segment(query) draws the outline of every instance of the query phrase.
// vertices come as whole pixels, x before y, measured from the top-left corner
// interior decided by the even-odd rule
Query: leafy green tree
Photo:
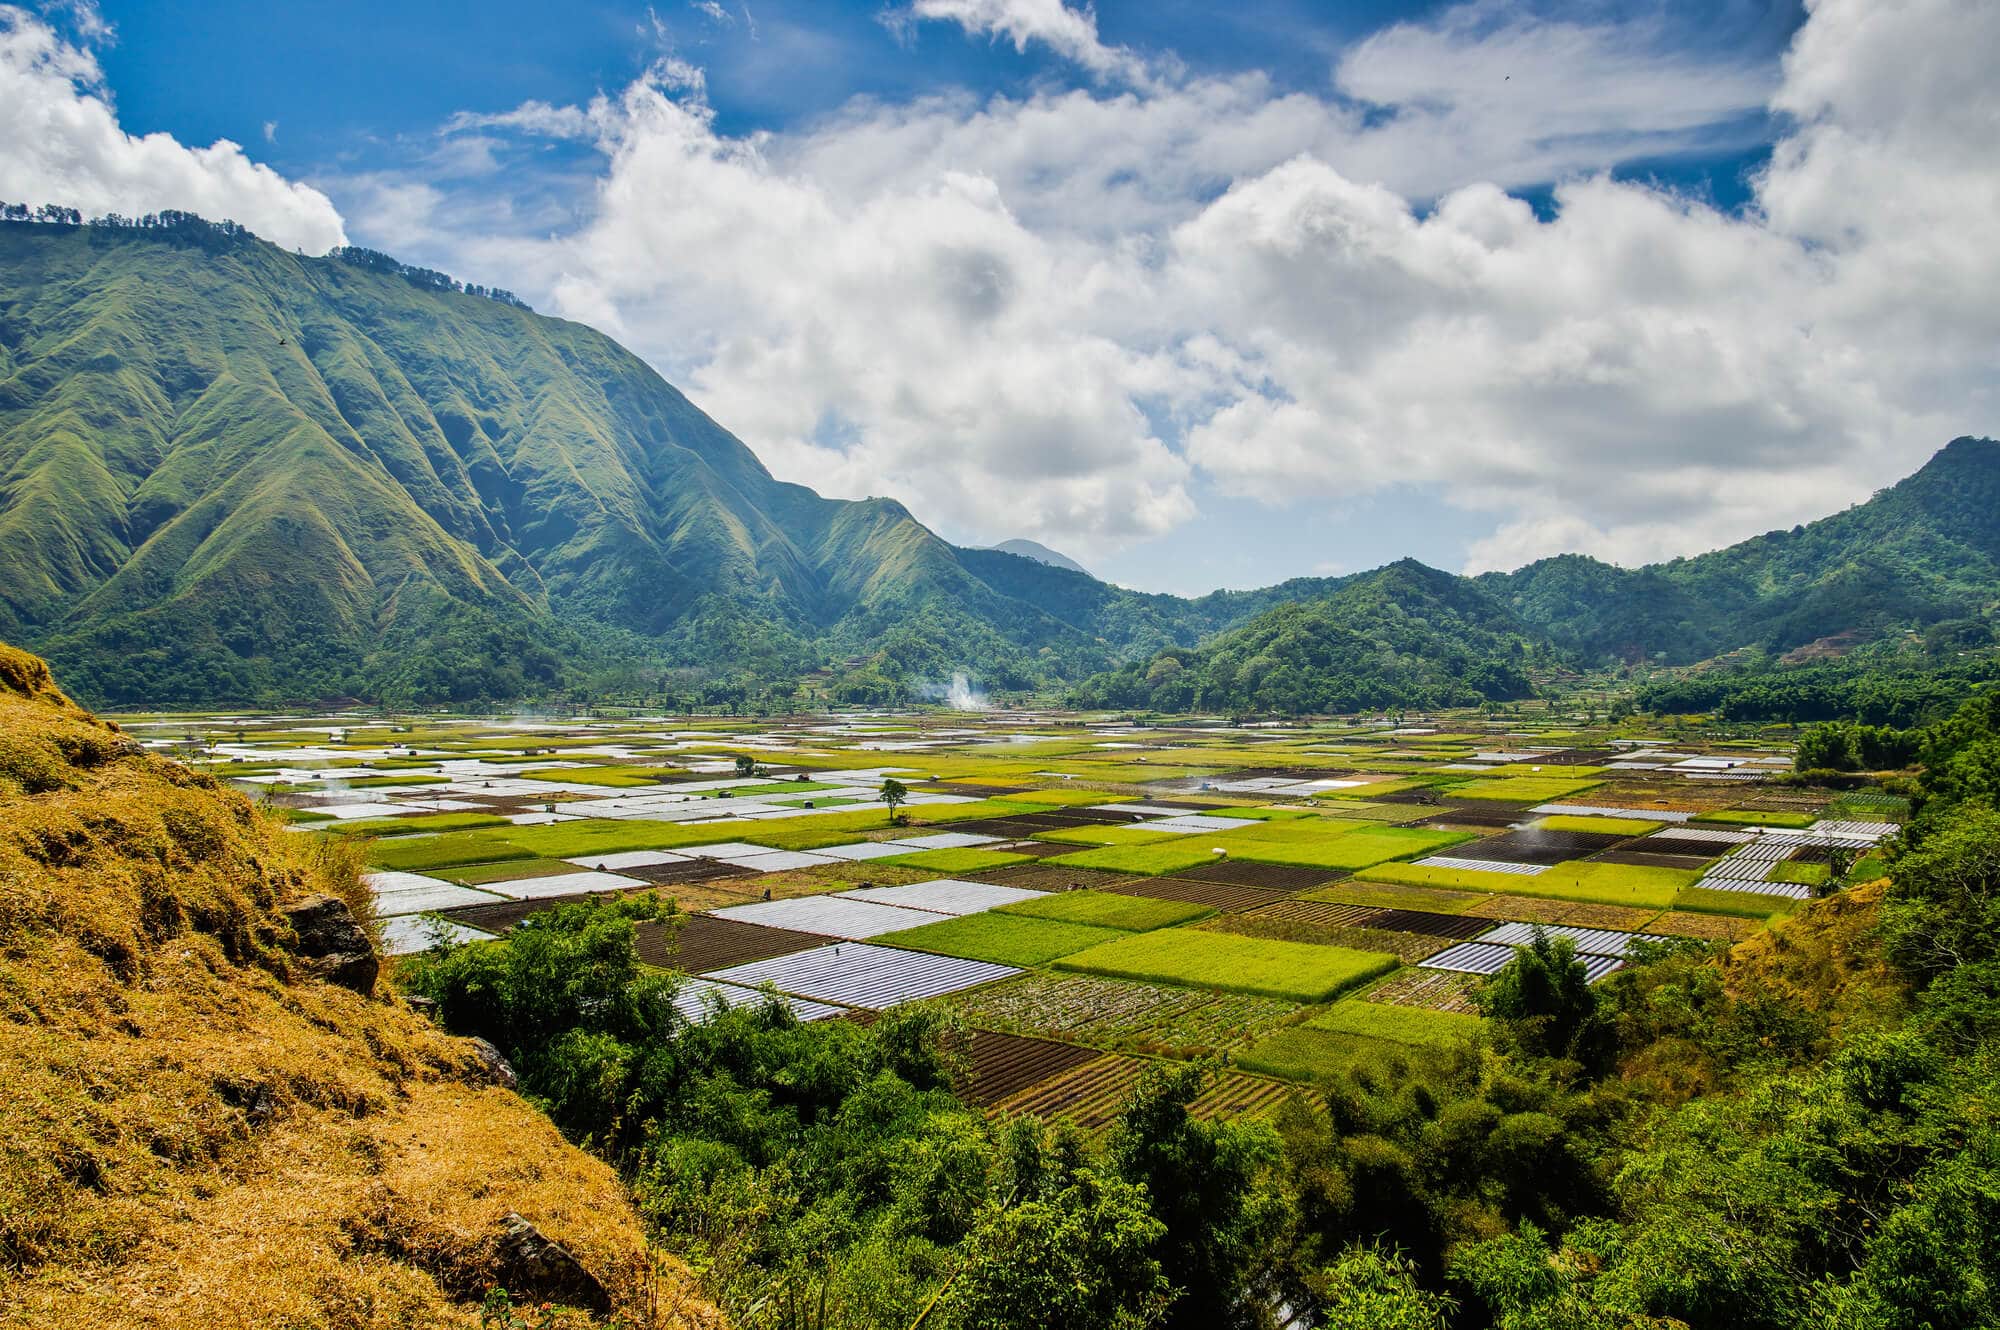
[[[1317,1330],[1447,1330],[1455,1305],[1450,1298],[1421,1287],[1418,1268],[1403,1254],[1371,1245],[1356,1245],[1343,1252],[1338,1260],[1319,1275],[1316,1290],[1322,1309],[1315,1323]]]
[[[1088,1148],[1074,1134],[1053,1136],[1038,1122],[1022,1119],[1009,1129],[1010,1176],[1006,1199],[989,1205],[964,1247],[963,1263],[940,1299],[938,1324],[977,1330],[993,1327],[1048,1327],[1052,1330],[1134,1330],[1157,1321],[1173,1295],[1155,1250],[1166,1228],[1153,1214],[1145,1190],[1085,1162]]]
[[[879,798],[888,807],[891,824],[895,823],[899,818],[898,809],[908,798],[908,789],[899,781],[891,777],[884,779],[879,791]]]
[[[1200,1065],[1181,1063],[1147,1069],[1114,1127],[1108,1151],[1109,1164],[1127,1181],[1144,1187],[1153,1212],[1164,1226],[1153,1252],[1179,1292],[1165,1320],[1172,1327],[1224,1327],[1250,1319],[1250,1294],[1282,1223],[1281,1202],[1263,1183],[1279,1152],[1277,1137],[1269,1127],[1255,1122],[1205,1122],[1189,1114],[1188,1107],[1205,1088],[1210,1073]]]
[[[1598,1219],[1580,1223],[1560,1244],[1552,1244],[1538,1225],[1524,1221],[1515,1233],[1496,1236],[1458,1249],[1449,1268],[1454,1281],[1469,1291],[1471,1300],[1494,1330],[1641,1330],[1642,1326],[1669,1330],[1668,1324],[1636,1313],[1627,1305],[1610,1305],[1595,1278],[1606,1264],[1619,1258],[1623,1239],[1616,1223]]]
[[[2000,813],[1984,803],[1965,806],[1948,824],[1924,837],[1920,845],[1902,855],[1893,867],[1891,889],[1883,907],[1883,927],[1890,957],[1920,983],[1927,983],[1962,966],[1990,964],[2000,952]]]
[[[1566,1059],[1580,1064],[1589,1075],[1606,1071],[1615,1050],[1612,1026],[1587,978],[1587,973],[1571,939],[1535,929],[1528,945],[1517,948],[1515,958],[1477,995],[1482,1011],[1493,1020],[1508,1043],[1531,1057]]]

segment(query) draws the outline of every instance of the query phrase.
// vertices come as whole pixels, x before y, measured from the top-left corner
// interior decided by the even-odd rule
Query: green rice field
[[[1399,963],[1394,956],[1317,945],[1247,938],[1229,934],[1176,929],[1159,932],[1124,936],[1066,957],[1059,968],[1115,977],[1196,986],[1309,1003],[1326,1001],[1341,991],[1393,969]]]

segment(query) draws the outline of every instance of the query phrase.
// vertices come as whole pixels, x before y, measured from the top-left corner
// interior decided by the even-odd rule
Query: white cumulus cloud
[[[958,539],[1029,536],[1090,559],[1186,523],[1204,484],[1277,507],[1417,486],[1498,528],[1471,551],[1472,568],[1507,566],[1572,547],[1626,562],[1685,553],[1821,514],[1905,473],[1955,433],[1992,431],[2000,250],[1986,241],[2000,206],[2000,162],[1990,150],[2000,104],[1983,62],[2000,44],[2000,7],[1982,0],[1817,0],[1781,65],[1676,48],[1658,23],[1528,17],[1484,0],[1376,34],[1336,60],[1326,95],[1278,91],[1264,77],[1178,74],[1018,97],[863,101],[784,133],[722,133],[691,79],[663,69],[583,108],[528,107],[476,122],[482,133],[570,128],[601,155],[578,225],[554,233],[444,232],[438,253],[618,333],[753,445],[778,474],[838,494],[891,493]],[[1088,11],[1034,0],[925,0],[905,11],[1022,45],[1040,41],[1096,73],[1132,56],[1103,44]],[[1770,115],[1782,128],[1747,209],[1732,212],[1603,170],[1636,157],[1746,144]],[[1540,214],[1507,189],[1559,181]]]
[[[889,11],[887,18],[893,26],[921,20],[955,22],[969,33],[1007,40],[1017,52],[1025,52],[1031,43],[1041,44],[1102,78],[1142,81],[1146,75],[1144,62],[1130,50],[1101,42],[1093,10],[1073,8],[1062,0],[912,0],[907,9]]]
[[[65,204],[90,215],[177,209],[237,221],[276,243],[318,254],[345,241],[341,217],[327,196],[249,159],[239,145],[222,139],[206,147],[187,147],[163,132],[136,136],[122,130],[95,58],[87,48],[70,43],[39,18],[14,6],[0,6],[0,186],[12,202]],[[102,36],[107,30],[98,19],[84,34]],[[77,12],[95,16],[87,5]]]

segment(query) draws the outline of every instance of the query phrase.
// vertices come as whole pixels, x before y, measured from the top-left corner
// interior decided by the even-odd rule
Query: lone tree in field
[[[740,778],[749,778],[755,775],[756,764],[754,759],[746,755],[737,755],[734,760],[736,774]]]
[[[891,824],[899,821],[898,807],[908,799],[908,790],[902,783],[893,778],[885,778],[878,793],[880,798],[888,807]]]

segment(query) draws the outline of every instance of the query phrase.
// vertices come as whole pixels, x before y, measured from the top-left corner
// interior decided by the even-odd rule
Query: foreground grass
[[[26,1330],[207,1330],[211,1327],[477,1326],[479,1298],[499,1280],[492,1237],[511,1213],[527,1217],[604,1282],[613,1303],[604,1318],[555,1309],[541,1323],[560,1327],[714,1324],[713,1313],[687,1304],[687,1276],[653,1252],[616,1172],[565,1142],[543,1114],[492,1081],[473,1049],[377,986],[372,997],[317,978],[295,953],[281,904],[300,896],[331,895],[366,917],[357,841],[287,832],[241,797],[130,747],[57,694],[39,663],[0,644],[0,989],[9,1003],[0,1041],[0,1322]]]

